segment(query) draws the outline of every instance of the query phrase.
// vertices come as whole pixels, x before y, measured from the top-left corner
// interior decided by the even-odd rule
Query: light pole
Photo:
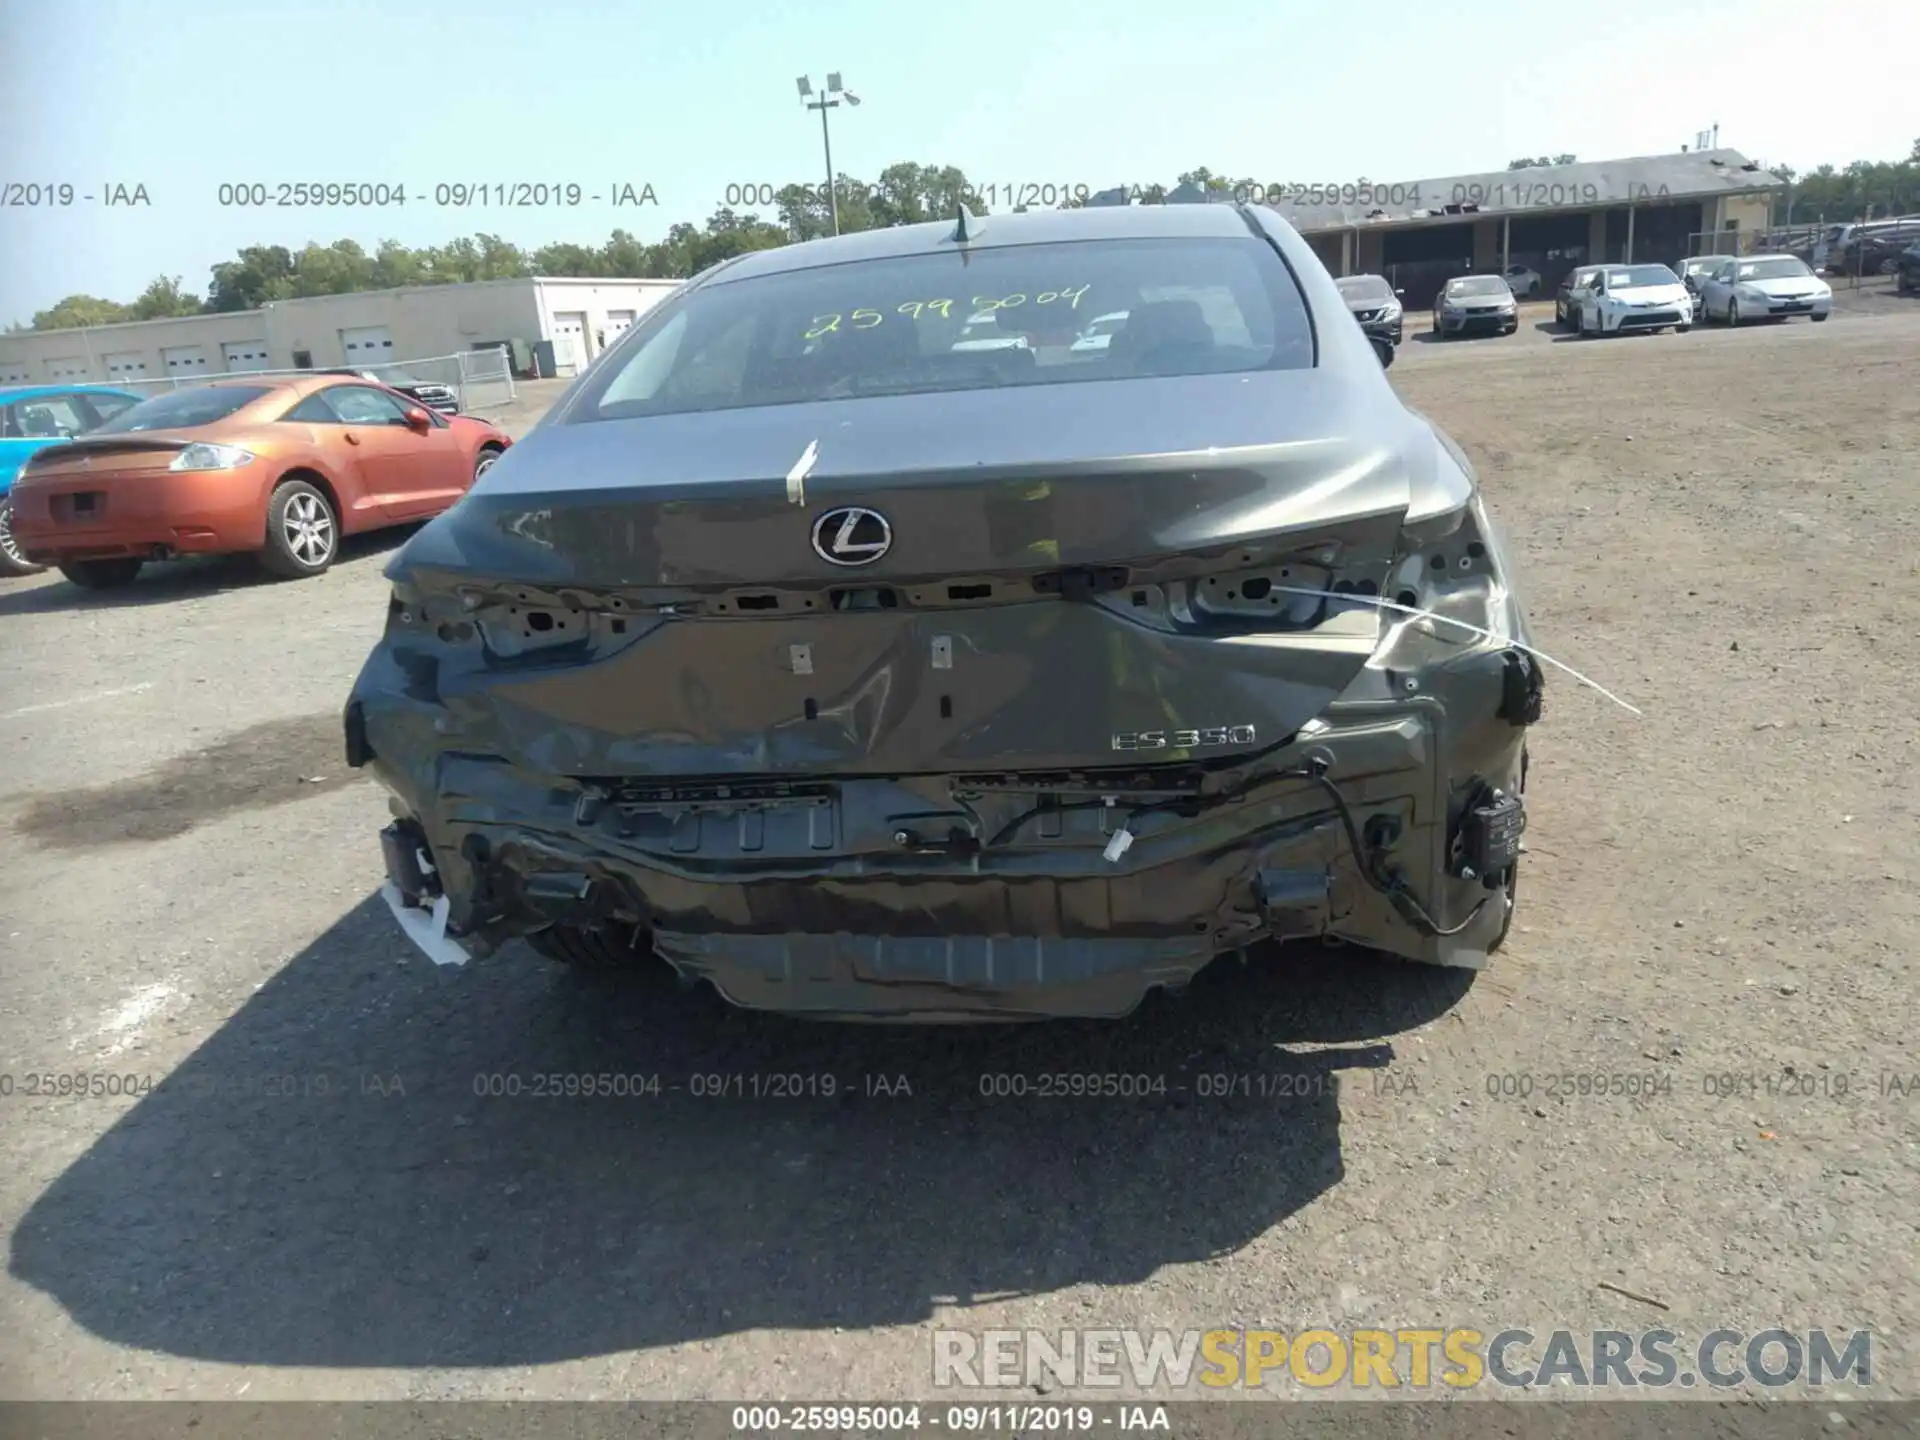
[[[838,106],[843,98],[849,106],[857,106],[861,103],[858,97],[843,88],[841,72],[828,72],[825,85],[817,99],[809,99],[814,93],[809,76],[797,77],[796,86],[805,108],[818,110],[821,116],[827,178],[827,189],[834,235],[840,234],[836,191],[832,161],[827,111]]]

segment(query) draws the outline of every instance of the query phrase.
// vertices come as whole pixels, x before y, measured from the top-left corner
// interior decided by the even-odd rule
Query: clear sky
[[[598,246],[617,225],[653,241],[677,220],[705,221],[731,184],[817,182],[823,175],[818,117],[801,109],[793,77],[837,68],[863,105],[832,112],[835,168],[868,179],[896,160],[959,165],[975,184],[1167,182],[1195,164],[1267,182],[1395,181],[1498,168],[1517,155],[1568,152],[1593,160],[1671,151],[1718,122],[1722,145],[1793,167],[1904,158],[1920,129],[1920,14],[1909,1],[1623,0],[1573,7],[1486,0],[1297,4],[1297,0],[1039,1],[733,0],[709,5],[570,0],[0,0],[0,182],[67,182],[97,197],[108,184],[145,185],[150,207],[0,208],[0,323],[23,318],[76,290],[128,301],[161,273],[204,293],[210,266],[246,244],[397,240],[418,246],[484,230],[528,246],[567,238]],[[400,182],[427,200],[380,212],[220,208],[222,182]],[[455,209],[431,202],[437,183],[577,182],[589,193],[652,183],[661,204],[642,208]]]

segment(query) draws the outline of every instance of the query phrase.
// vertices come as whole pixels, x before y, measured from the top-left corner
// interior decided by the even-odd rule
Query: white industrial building
[[[0,335],[0,384],[75,380],[130,383],[237,372],[381,365],[446,356],[514,341],[552,344],[553,374],[576,374],[640,316],[680,286],[677,280],[542,277],[403,288],[267,302],[260,309],[73,329]]]

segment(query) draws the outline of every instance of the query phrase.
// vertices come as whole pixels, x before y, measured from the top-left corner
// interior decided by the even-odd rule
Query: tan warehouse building
[[[1305,236],[1333,275],[1383,274],[1405,291],[1408,305],[1425,306],[1448,277],[1466,273],[1504,273],[1513,265],[1526,265],[1541,277],[1542,293],[1550,293],[1567,271],[1579,263],[1647,261],[1672,264],[1686,256],[1749,244],[1769,227],[1774,195],[1786,182],[1735,150],[1709,150],[1391,182],[1271,186],[1246,197],[1269,205]],[[1173,203],[1237,198],[1180,187],[1168,197]],[[1094,203],[1120,203],[1121,192],[1107,192]]]
[[[550,344],[556,374],[580,370],[635,320],[678,288],[681,281],[542,277],[404,288],[268,302],[260,309],[74,329],[0,335],[0,383],[83,381],[146,383],[230,373],[404,363],[520,341],[529,347]]]
[[[1419,192],[1372,203],[1276,206],[1307,238],[1335,274],[1376,273],[1392,277],[1413,305],[1426,305],[1449,274],[1502,273],[1514,263],[1538,272],[1546,294],[1578,263],[1677,262],[1685,256],[1741,244],[1737,232],[1764,232],[1770,224],[1773,196],[1785,182],[1733,150],[1715,150],[1445,177],[1416,183]]]

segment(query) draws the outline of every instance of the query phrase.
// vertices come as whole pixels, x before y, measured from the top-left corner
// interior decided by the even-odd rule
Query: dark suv
[[[1896,266],[1896,292],[1902,294],[1920,293],[1920,243],[1915,243],[1900,254]]]
[[[1377,275],[1359,275],[1338,279],[1335,283],[1348,308],[1368,335],[1396,346],[1402,343],[1404,330],[1403,291],[1393,288],[1385,278]]]

